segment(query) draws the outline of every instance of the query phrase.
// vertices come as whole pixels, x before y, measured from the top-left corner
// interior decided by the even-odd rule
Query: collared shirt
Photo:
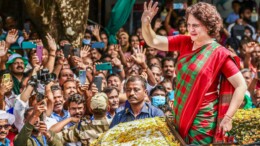
[[[29,101],[25,102],[20,99],[20,95],[18,95],[14,105],[14,111],[13,113],[15,117],[15,121],[14,124],[18,129],[19,133],[22,128],[24,124],[23,119],[24,121],[24,113],[26,109],[27,108],[29,107],[28,102]]]
[[[110,128],[111,128],[118,124],[122,122],[126,122],[133,121],[137,119],[143,119],[153,117],[160,116],[164,116],[164,113],[159,109],[150,104],[145,102],[141,110],[140,114],[135,117],[130,105],[131,104],[127,101],[125,105],[125,109],[116,114],[111,123]]]
[[[108,119],[114,119],[112,118],[116,115],[112,116],[109,111],[108,113],[107,111],[106,116]],[[116,111],[115,114],[117,113]]]
[[[6,104],[5,109],[6,111],[9,110],[9,109],[14,107],[15,101],[17,97],[17,95],[15,95],[13,91],[11,91],[11,95],[9,97],[5,96],[5,100]]]
[[[5,138],[5,143],[4,145],[1,141],[0,143],[0,146],[10,146],[10,140],[7,138]]]
[[[56,113],[54,112],[52,113],[50,117],[54,119],[58,122],[59,122],[70,117],[70,115],[68,111],[63,109],[62,111],[64,115],[62,116],[64,117],[62,117]]]

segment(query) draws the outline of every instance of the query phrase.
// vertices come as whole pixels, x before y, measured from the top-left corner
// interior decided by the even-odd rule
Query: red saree
[[[204,97],[216,77],[218,77],[220,69],[226,60],[230,55],[229,51],[217,43],[215,42],[205,45],[198,49],[194,51],[186,50],[181,48],[192,48],[192,43],[189,37],[180,36],[175,38],[169,37],[169,50],[176,50],[180,51],[180,56],[177,63],[176,68],[177,75],[176,80],[175,98],[174,105],[174,111],[175,123],[180,134],[186,141],[188,143],[193,143],[192,139],[196,138],[198,143],[195,144],[204,144],[211,143],[213,139],[197,134],[189,131],[197,131],[201,130],[205,133],[210,133],[211,135],[214,133],[217,126],[216,119],[218,115],[219,122],[221,117],[222,118],[226,111],[228,107],[231,98],[219,98],[212,97],[212,101],[207,104],[212,106],[209,108],[206,104],[203,110],[201,107],[203,103]],[[207,114],[208,111],[214,111],[209,114],[215,113],[210,122],[206,121],[207,125],[205,126],[211,126],[211,129],[203,128],[203,126],[197,129],[193,127],[194,123],[200,126],[200,122],[201,122],[197,116],[203,116],[203,114]],[[223,90],[229,89],[233,90],[233,87],[225,81],[223,76],[223,82],[225,86],[221,86],[220,93],[227,93],[222,91]],[[233,92],[228,91],[228,95]],[[217,99],[220,99],[219,103]],[[201,139],[202,143],[199,143]],[[201,113],[204,109],[205,111]],[[225,101],[225,104],[222,102]]]

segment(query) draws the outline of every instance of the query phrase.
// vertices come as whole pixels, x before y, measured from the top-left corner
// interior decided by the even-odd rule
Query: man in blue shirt
[[[65,100],[63,94],[62,96],[62,91],[60,87],[56,85],[52,87],[52,91],[54,96],[54,103],[53,112],[50,117],[54,119],[58,122],[59,122],[70,117],[70,115],[68,111],[66,110],[64,110],[64,106]]]
[[[14,123],[15,119],[14,115],[7,113],[5,112],[7,111],[0,110],[0,134],[1,132],[0,137],[0,146],[9,146],[10,144],[10,140],[7,138],[5,137],[8,135],[10,128],[11,130],[11,125]]]
[[[137,119],[142,119],[159,116],[164,116],[163,112],[159,109],[153,106],[149,103],[146,103],[144,99],[147,95],[146,85],[146,81],[140,76],[131,76],[126,80],[125,85],[125,90],[127,98],[128,99],[123,110],[116,114],[110,126],[110,128],[111,128],[118,124],[122,122],[126,122],[133,121]]]

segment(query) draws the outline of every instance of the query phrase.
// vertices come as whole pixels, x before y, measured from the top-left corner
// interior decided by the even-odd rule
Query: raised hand
[[[38,45],[36,46],[43,46],[43,43],[41,39],[37,39],[36,41],[35,39],[35,43]]]
[[[154,30],[158,30],[162,25],[162,20],[159,18],[157,18],[154,25]]]
[[[84,83],[86,84],[81,85],[79,81],[77,87],[78,87],[77,90],[79,94],[84,95],[84,93],[86,93],[89,88],[89,83]],[[87,79],[86,78],[86,80],[87,80]]]
[[[4,40],[2,41],[0,41],[0,57],[4,56],[5,55],[6,55],[8,48],[7,49],[6,44]]]
[[[84,58],[89,56],[90,54],[90,47],[87,45],[85,45],[85,46],[81,48],[80,55],[81,58]]]
[[[37,55],[36,54],[35,52],[32,57],[32,65],[33,67],[40,66],[40,64],[41,64]]]
[[[121,67],[119,66],[123,64],[121,62],[118,58],[114,58],[111,60],[112,64],[113,65],[117,67]]]
[[[18,30],[14,29],[13,29],[9,31],[8,32],[6,39],[6,43],[11,44],[15,43],[18,38]]]
[[[100,30],[100,26],[99,25],[95,25],[93,28],[92,33],[94,36],[98,38],[99,36]]]
[[[146,72],[142,72],[140,76],[144,78],[146,81],[148,78],[148,76]]]
[[[158,3],[158,2],[153,3],[153,1],[151,0],[147,6],[147,2],[144,2],[144,11],[141,18],[142,23],[150,23],[158,11],[159,8],[157,7]]]
[[[131,57],[127,57],[126,60],[126,66],[127,68],[131,68],[131,67],[134,63]]]
[[[138,49],[133,48],[134,53],[135,54],[131,55],[132,59],[136,62],[135,63],[140,65],[145,64],[145,57],[146,49],[143,49],[142,45],[141,47],[136,48]]]
[[[34,69],[33,67],[32,75],[37,75],[37,72],[42,68],[39,64],[35,64]]]
[[[47,32],[46,39],[47,39],[50,50],[51,51],[56,51],[57,50],[57,46],[55,41],[53,37],[48,33]]]
[[[47,139],[51,140],[51,134],[48,132],[46,123],[44,121],[40,121],[39,124],[39,132],[41,132]]]
[[[98,89],[94,83],[93,83],[90,88],[90,89],[92,92],[92,96],[94,96],[97,92],[98,94]]]
[[[8,92],[12,90],[13,86],[13,82],[11,81],[10,81],[6,83],[1,83],[0,86],[0,95],[3,95]]]
[[[45,100],[43,100],[39,102],[34,106],[34,115],[38,117],[42,114],[43,111],[44,113],[47,109],[46,105],[45,104]]]

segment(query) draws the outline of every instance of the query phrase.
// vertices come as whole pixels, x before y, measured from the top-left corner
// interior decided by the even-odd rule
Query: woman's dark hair
[[[212,5],[204,2],[200,2],[191,6],[186,9],[186,21],[188,21],[189,14],[190,15],[192,15],[197,19],[207,28],[209,36],[213,37],[217,36],[217,35],[223,26],[223,22],[222,19],[215,6]]]

